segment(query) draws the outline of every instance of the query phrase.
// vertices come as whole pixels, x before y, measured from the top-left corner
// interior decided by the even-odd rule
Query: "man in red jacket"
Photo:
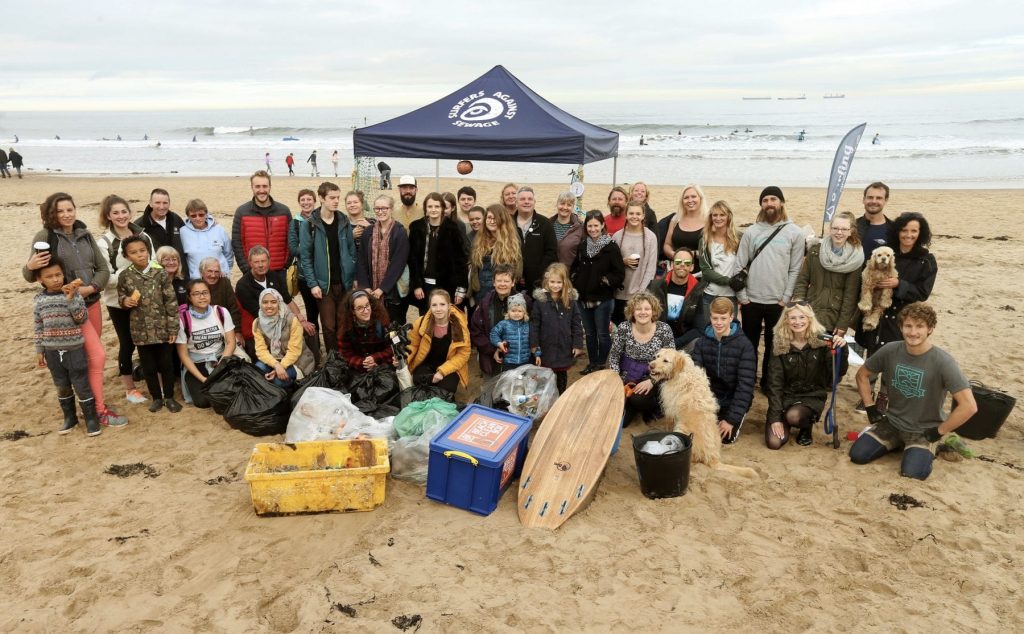
[[[236,262],[243,273],[248,273],[250,269],[247,257],[250,250],[256,246],[264,246],[270,252],[270,272],[285,271],[293,260],[288,247],[288,230],[292,215],[289,208],[271,197],[271,176],[265,171],[261,170],[254,173],[250,179],[253,198],[236,209],[233,222],[231,238]]]

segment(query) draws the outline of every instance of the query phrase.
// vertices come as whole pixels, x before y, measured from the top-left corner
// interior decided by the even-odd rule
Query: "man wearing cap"
[[[785,306],[791,299],[804,256],[805,246],[805,235],[786,215],[784,194],[778,186],[769,186],[762,191],[759,198],[760,210],[755,223],[744,232],[737,253],[737,267],[746,267],[748,271],[746,287],[737,292],[742,318],[743,331],[757,350],[763,326],[765,336],[765,343],[760,384],[763,391],[767,383],[767,372],[773,344],[773,330]]]
[[[403,175],[399,181],[398,187],[400,200],[400,204],[394,214],[394,218],[408,230],[412,221],[423,217],[423,213],[420,206],[416,201],[417,191],[417,182],[414,176],[408,175]]]

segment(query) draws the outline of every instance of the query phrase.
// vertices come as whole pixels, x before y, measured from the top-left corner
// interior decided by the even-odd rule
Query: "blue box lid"
[[[493,467],[499,466],[511,449],[519,444],[532,427],[532,419],[476,404],[467,407],[454,419],[434,436],[430,444],[430,448],[442,451],[452,450],[470,454],[486,466]]]

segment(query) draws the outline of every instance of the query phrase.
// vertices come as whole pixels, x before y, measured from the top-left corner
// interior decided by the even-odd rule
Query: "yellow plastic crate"
[[[366,511],[372,510],[384,502],[386,477],[390,470],[387,441],[383,439],[365,439],[284,443],[262,443],[255,446],[244,477],[249,484],[253,504],[257,515],[274,515],[304,513]]]

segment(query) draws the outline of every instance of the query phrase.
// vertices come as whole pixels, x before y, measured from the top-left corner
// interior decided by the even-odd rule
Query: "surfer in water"
[[[880,134],[876,133],[872,141],[872,145],[879,145],[880,143]]]
[[[797,139],[797,141],[801,142],[805,140],[805,136],[806,134],[805,130],[801,130],[798,134]]]

